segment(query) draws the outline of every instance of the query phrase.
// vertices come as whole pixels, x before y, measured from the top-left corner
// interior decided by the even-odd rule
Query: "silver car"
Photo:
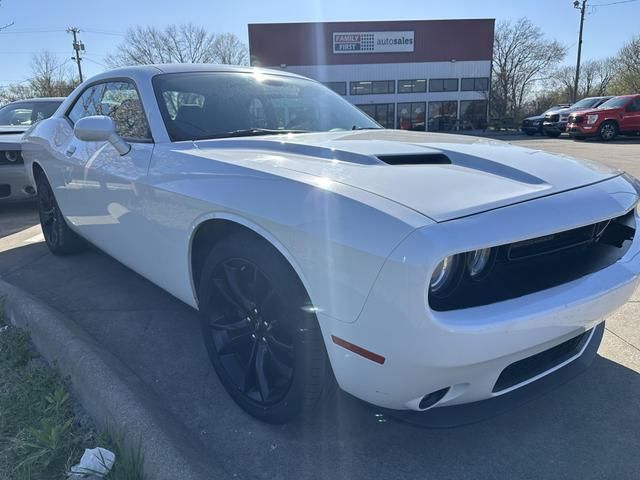
[[[43,119],[50,117],[57,109],[63,101],[64,97],[49,97],[15,101],[0,108],[0,202],[27,200],[35,197],[35,190],[31,184],[25,172],[21,152],[21,143],[24,132],[34,124]]]

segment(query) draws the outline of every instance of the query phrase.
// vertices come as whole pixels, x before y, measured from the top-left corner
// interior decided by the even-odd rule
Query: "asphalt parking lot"
[[[425,479],[491,479],[632,479],[640,476],[640,293],[608,320],[604,341],[590,370],[562,387],[502,415],[476,424],[447,430],[431,430],[403,424],[339,392],[307,423],[282,426],[263,425],[242,412],[226,394],[209,364],[194,311],[117,262],[94,249],[76,257],[58,258],[49,254],[36,225],[37,217],[30,206],[3,206],[0,211],[0,278],[34,295],[75,321],[128,367],[125,376],[146,386],[158,408],[181,424],[197,442],[206,461],[222,466],[231,478],[262,479]],[[514,137],[514,144],[591,159],[624,169],[640,178],[640,139],[623,139],[611,144],[533,137]]]

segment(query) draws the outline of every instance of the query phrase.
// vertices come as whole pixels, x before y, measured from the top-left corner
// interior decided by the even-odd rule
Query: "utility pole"
[[[73,37],[73,48],[75,52],[75,57],[70,58],[76,61],[78,69],[79,77],[81,84],[83,81],[83,76],[82,72],[81,63],[82,57],[81,59],[80,52],[85,52],[85,47],[82,41],[78,41],[77,36],[80,32],[79,28],[71,27],[67,28],[67,33],[72,33]]]
[[[583,30],[584,20],[587,0],[574,0],[574,8],[579,9],[580,11],[580,21],[579,36],[577,54],[577,59],[575,77],[574,87],[573,94],[573,98],[572,100],[574,104],[577,99],[578,86],[579,80],[580,69],[581,61],[581,53]]]

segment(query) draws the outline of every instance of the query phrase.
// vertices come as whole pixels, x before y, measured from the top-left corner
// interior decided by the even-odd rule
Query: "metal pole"
[[[577,99],[579,78],[580,71],[581,57],[581,53],[584,19],[587,0],[582,0],[581,7],[577,0],[574,4],[576,8],[580,8],[581,14],[580,20],[579,37],[578,43],[577,58],[575,78],[573,94],[572,102],[575,103]]]
[[[81,46],[77,39],[77,34],[81,31],[77,28],[70,28],[66,31],[72,33],[73,37],[73,48],[75,52],[75,57],[73,58],[77,64],[80,82],[81,84],[83,81],[83,76],[81,66],[81,59],[80,54]]]

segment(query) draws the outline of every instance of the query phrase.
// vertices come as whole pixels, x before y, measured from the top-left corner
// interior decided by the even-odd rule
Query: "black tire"
[[[203,335],[212,364],[225,388],[238,405],[251,415],[265,422],[277,424],[289,422],[299,415],[303,416],[316,406],[323,392],[330,389],[333,377],[318,322],[305,289],[291,266],[268,242],[250,233],[240,232],[219,241],[205,259],[198,291]]]
[[[613,121],[608,120],[602,123],[598,130],[598,136],[600,140],[605,141],[610,141],[614,139],[618,134],[618,129],[617,124]]]
[[[56,255],[69,255],[79,253],[85,250],[87,246],[86,241],[70,229],[65,220],[55,198],[53,191],[45,175],[41,172],[36,175],[37,199],[40,222],[46,244],[51,252]]]
[[[555,132],[548,131],[544,132],[547,137],[552,138],[559,138],[561,134],[561,132]]]

